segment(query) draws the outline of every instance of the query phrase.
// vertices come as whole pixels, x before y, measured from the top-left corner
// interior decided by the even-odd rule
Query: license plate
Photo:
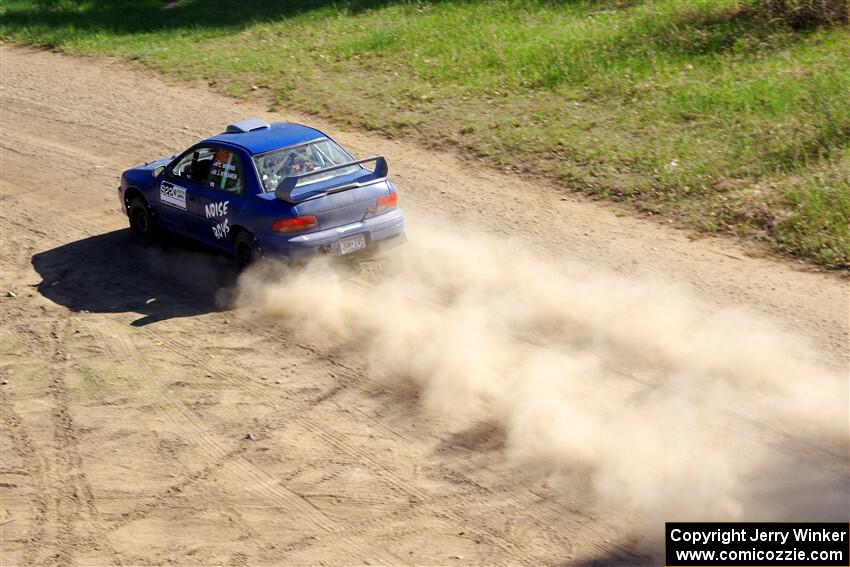
[[[337,255],[343,255],[355,252],[366,248],[367,246],[365,235],[362,234],[342,239],[332,245]]]

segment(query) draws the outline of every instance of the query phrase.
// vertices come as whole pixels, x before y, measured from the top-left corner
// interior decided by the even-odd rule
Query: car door
[[[209,177],[215,150],[209,146],[199,146],[189,150],[174,161],[172,166],[166,168],[161,180],[158,194],[160,203],[159,212],[162,220],[169,229],[197,238],[202,236],[199,215],[199,203]]]
[[[204,240],[215,246],[229,250],[230,242],[229,238],[233,219],[243,207],[246,194],[245,164],[237,149],[223,146],[215,146],[209,177],[200,197],[199,206],[199,222]]]

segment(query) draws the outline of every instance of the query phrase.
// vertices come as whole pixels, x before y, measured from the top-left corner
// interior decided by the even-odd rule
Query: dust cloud
[[[656,277],[628,277],[572,262],[540,257],[503,238],[417,221],[407,243],[376,277],[353,276],[347,267],[321,258],[296,271],[267,263],[241,276],[236,303],[256,316],[277,320],[302,339],[320,347],[363,349],[368,357],[370,377],[396,387],[416,387],[426,407],[445,416],[447,427],[468,427],[483,420],[497,423],[506,435],[506,456],[524,470],[549,477],[564,495],[588,508],[630,510],[656,531],[660,520],[767,519],[785,516],[847,519],[848,394],[846,377],[820,363],[813,349],[798,336],[745,309],[718,309],[698,299],[687,288]],[[789,499],[791,490],[807,494],[807,498]]]

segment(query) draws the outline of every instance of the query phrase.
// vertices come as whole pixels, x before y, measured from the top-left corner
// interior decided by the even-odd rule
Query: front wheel
[[[142,246],[148,246],[154,241],[155,233],[155,224],[147,204],[141,198],[137,197],[131,201],[128,210],[130,229]]]
[[[243,231],[238,234],[234,242],[234,257],[236,269],[241,273],[260,258],[260,251],[253,237],[248,233]]]

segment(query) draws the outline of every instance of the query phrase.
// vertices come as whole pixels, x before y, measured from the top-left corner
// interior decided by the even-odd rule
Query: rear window
[[[306,173],[317,172],[333,166],[346,164],[356,160],[331,139],[325,139],[281,149],[253,157],[264,188],[265,192],[273,192],[286,177],[302,175]],[[358,164],[320,174],[312,175],[299,181],[297,186],[306,185],[353,173],[363,168]]]

